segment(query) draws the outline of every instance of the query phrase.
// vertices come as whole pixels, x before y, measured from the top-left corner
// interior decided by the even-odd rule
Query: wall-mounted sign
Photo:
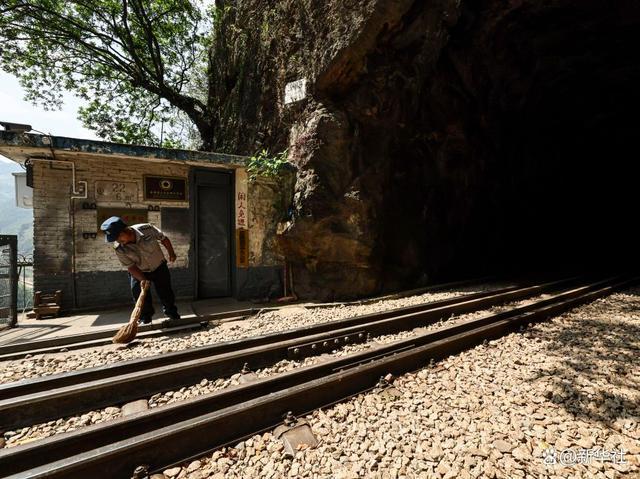
[[[249,266],[249,253],[248,214],[247,171],[243,168],[236,169],[235,180],[235,212],[236,234],[236,261],[237,267],[246,268]]]
[[[249,266],[249,249],[248,242],[249,238],[247,229],[236,229],[236,260],[237,266],[245,268]]]
[[[148,222],[148,210],[144,209],[113,208],[112,208],[97,208],[97,225],[99,230],[102,223],[107,219],[113,216],[120,216],[126,224],[129,225]]]
[[[289,83],[285,85],[284,101],[285,105],[299,101],[305,99],[307,95],[307,79],[301,79],[296,81]]]
[[[113,181],[97,180],[95,183],[95,198],[99,201],[114,201],[133,202],[138,200],[138,184],[135,182],[119,182]]]
[[[144,200],[154,200],[187,201],[187,178],[171,177],[166,177],[152,176],[144,175]]]
[[[235,200],[235,212],[236,228],[247,229],[248,227],[248,206],[247,183],[247,174],[245,169],[239,169],[236,171]]]

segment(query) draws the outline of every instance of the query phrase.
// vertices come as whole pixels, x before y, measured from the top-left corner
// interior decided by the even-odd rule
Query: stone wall
[[[75,159],[77,181],[88,181],[88,194],[86,199],[72,199],[72,176],[71,163],[65,165],[54,162],[34,160],[34,285],[36,290],[64,290],[63,305],[65,309],[130,303],[130,295],[126,273],[116,257],[111,244],[105,243],[103,235],[99,232],[98,210],[86,206],[94,204],[99,208],[127,208],[147,210],[149,206],[189,208],[189,202],[147,201],[143,200],[143,175],[150,174],[163,176],[188,177],[190,168],[184,164],[154,163],[132,160],[110,159]],[[174,286],[178,296],[193,297],[193,272],[190,266],[190,242],[173,242],[178,260],[172,265]],[[96,198],[96,183],[100,181],[136,183],[137,193],[131,202],[101,201]],[[162,229],[161,211],[148,211],[148,221]],[[170,231],[166,231],[167,236],[172,236]]]
[[[279,179],[260,177],[248,182],[249,214],[249,268],[238,270],[237,285],[238,297],[244,299],[249,298],[272,299],[281,295],[283,291],[283,265],[285,260],[278,238],[278,225],[283,223],[287,218],[287,213],[290,205],[295,177],[292,172],[285,171]]]
[[[143,193],[143,175],[148,175],[190,178],[192,167],[184,164],[115,159],[80,158],[75,160],[77,181],[88,181],[88,194],[86,199],[72,199],[72,176],[71,165],[34,159],[34,284],[37,291],[63,290],[63,309],[76,309],[112,306],[131,303],[127,274],[116,257],[111,244],[106,244],[99,228],[99,211],[104,208],[127,208],[147,211],[148,221],[163,230],[172,241],[178,259],[171,267],[173,284],[177,297],[195,298],[195,263],[192,250],[193,229],[192,225],[193,211],[189,202],[145,200]],[[278,296],[282,291],[281,276],[282,257],[278,254],[275,236],[277,223],[282,219],[287,197],[278,183],[262,180],[248,184],[249,268],[236,268],[234,272],[237,296],[244,298],[265,298]],[[136,183],[137,193],[125,202],[96,197],[96,183],[101,181]],[[162,218],[169,208],[176,213],[176,208],[185,210],[184,220],[178,228],[163,224]]]
[[[249,224],[251,240],[249,250],[249,266],[267,266],[282,265],[284,258],[278,239],[277,230],[278,224],[286,220],[291,203],[295,175],[291,172],[284,172],[279,179],[259,177],[248,184],[248,190],[250,202],[249,211]]]
[[[67,167],[54,167],[42,162],[34,162],[33,172],[34,190],[33,194],[34,234],[34,290],[41,290],[46,291],[59,289],[63,291],[63,307],[73,307],[72,248],[72,232],[71,211],[72,203],[69,198],[71,190],[71,170]]]

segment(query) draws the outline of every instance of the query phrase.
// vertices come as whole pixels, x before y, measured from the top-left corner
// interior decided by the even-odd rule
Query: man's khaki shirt
[[[164,240],[165,236],[159,229],[149,223],[132,225],[131,227],[134,231],[136,235],[136,242],[127,244],[114,243],[116,254],[122,265],[128,268],[135,265],[143,272],[155,271],[165,260],[164,254],[160,248],[158,241]]]

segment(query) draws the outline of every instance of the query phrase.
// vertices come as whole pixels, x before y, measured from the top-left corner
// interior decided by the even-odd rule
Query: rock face
[[[633,86],[638,77],[638,60],[624,53],[625,46],[638,43],[640,15],[636,2],[625,0],[610,6],[595,0],[563,0],[546,4],[535,1],[383,0],[277,1],[237,0],[222,20],[215,45],[235,66],[216,80],[229,85],[217,148],[248,153],[265,146],[276,152],[288,148],[290,161],[298,167],[294,198],[281,239],[282,251],[293,269],[295,290],[301,297],[342,298],[370,294],[461,274],[477,274],[511,266],[523,248],[539,252],[530,262],[575,250],[576,240],[585,236],[589,215],[567,215],[570,205],[584,201],[594,207],[593,191],[602,179],[602,171],[583,167],[612,144],[623,145],[632,137],[630,124],[638,124],[631,114],[640,102]],[[629,166],[620,163],[609,179],[618,183],[609,205],[626,204],[632,198],[619,192],[631,190]],[[309,97],[293,105],[284,105],[283,95],[286,82],[307,78]],[[552,242],[549,233],[562,228],[573,231]]]
[[[303,120],[292,128],[290,158],[299,168],[293,204],[295,215],[292,222],[282,237],[282,246],[293,265],[296,291],[301,294],[308,290],[321,297],[354,296],[364,292],[375,291],[379,285],[379,265],[372,260],[378,236],[374,221],[377,203],[376,198],[362,193],[363,178],[356,174],[358,168],[352,165],[351,157],[356,143],[348,116],[345,112],[319,104],[305,116]]]

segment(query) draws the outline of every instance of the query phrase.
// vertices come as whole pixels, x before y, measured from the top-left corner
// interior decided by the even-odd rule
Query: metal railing
[[[19,316],[27,311],[31,311],[33,307],[34,292],[33,287],[33,258],[32,254],[25,254],[18,252],[17,266],[18,268],[18,287],[17,306]]]
[[[0,235],[0,329],[7,327],[12,327],[17,324],[18,302],[18,278],[17,235]]]

